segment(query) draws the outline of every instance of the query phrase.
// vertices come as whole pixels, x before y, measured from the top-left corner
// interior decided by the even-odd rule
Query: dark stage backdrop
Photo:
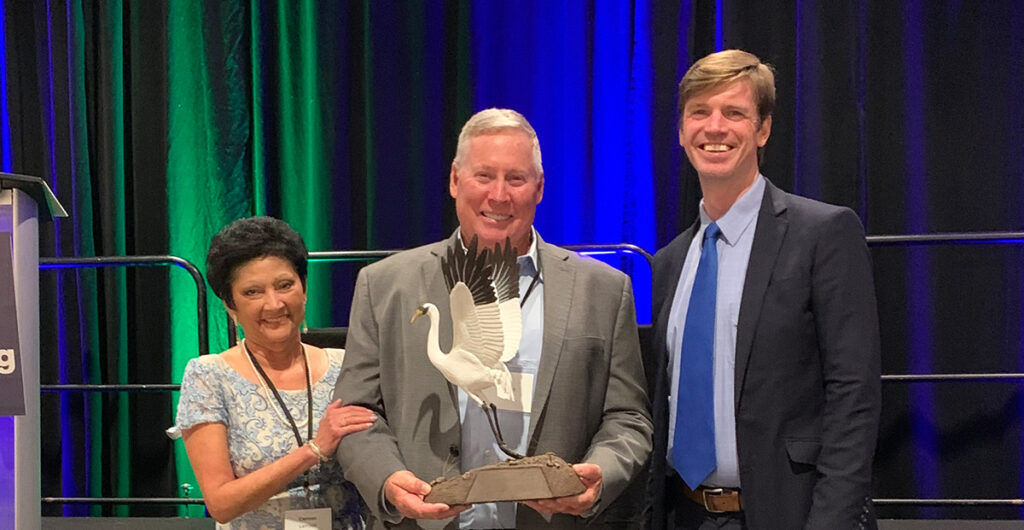
[[[41,230],[44,256],[175,254],[201,265],[209,238],[221,225],[244,215],[281,216],[301,232],[312,250],[407,248],[445,237],[456,225],[446,180],[458,130],[473,111],[490,106],[516,107],[534,123],[543,144],[547,189],[536,225],[546,238],[559,244],[629,242],[653,251],[693,221],[699,198],[697,182],[676,141],[675,85],[692,60],[722,47],[746,48],[777,66],[779,102],[763,172],[784,189],[855,209],[871,235],[1021,229],[1024,222],[1024,13],[1014,1],[896,0],[823,2],[653,1],[400,2],[396,1],[0,1],[0,162],[3,170],[44,176],[72,215]],[[874,251],[885,373],[1022,371],[1022,257],[1020,242],[952,247],[880,248]],[[42,377],[44,383],[178,383],[185,362],[197,354],[194,286],[180,269],[42,271]],[[875,488],[876,497],[1021,497],[1023,399],[1019,383],[886,384]],[[43,494],[47,496],[178,496],[180,483],[195,483],[179,442],[171,444],[161,431],[172,423],[176,396],[62,393],[43,396]],[[344,325],[357,264],[314,264],[310,270],[309,325]],[[1018,508],[882,508],[883,516],[1020,517]],[[174,508],[46,506],[44,514],[173,514]],[[641,320],[649,319],[649,273],[642,261],[614,261],[634,274]],[[225,320],[217,299],[209,300],[212,351],[226,348]]]

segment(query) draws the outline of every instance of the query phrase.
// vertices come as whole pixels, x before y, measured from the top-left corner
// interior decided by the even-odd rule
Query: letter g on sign
[[[14,350],[12,349],[0,349],[0,375],[6,375],[11,374],[16,370]]]

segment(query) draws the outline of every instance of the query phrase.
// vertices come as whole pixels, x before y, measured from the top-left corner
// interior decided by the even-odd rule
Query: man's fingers
[[[522,501],[522,503],[540,513],[548,515],[558,513],[564,513],[574,515],[580,515],[588,506],[569,500],[575,498],[567,497],[559,499],[549,499]]]
[[[468,506],[450,506],[446,504],[436,503],[424,503],[421,495],[406,492],[396,496],[395,500],[392,502],[402,515],[409,518],[420,519],[442,519],[452,517],[468,508]]]
[[[589,488],[596,483],[601,481],[602,477],[601,468],[594,464],[580,463],[582,464],[575,464],[572,466],[577,475],[588,489]]]
[[[430,492],[430,485],[419,479],[411,472],[407,470],[402,470],[394,473],[386,480],[386,486],[392,487],[395,492],[402,492],[422,496]]]
[[[417,514],[411,517],[421,519],[444,519],[456,516],[470,506],[463,505],[451,506],[444,504],[438,504],[422,503],[415,512]]]
[[[591,466],[597,470],[591,469],[584,468],[577,471],[587,489],[579,495],[545,499],[535,499],[521,502],[527,506],[543,514],[564,513],[575,515],[580,515],[594,504],[597,495],[596,491],[601,481],[600,476],[600,468],[596,466]]]
[[[453,517],[467,509],[469,505],[461,505],[451,506],[440,503],[424,503],[423,498],[430,490],[430,485],[419,479],[408,470],[394,472],[385,482],[385,496],[404,517],[418,519],[443,519]]]

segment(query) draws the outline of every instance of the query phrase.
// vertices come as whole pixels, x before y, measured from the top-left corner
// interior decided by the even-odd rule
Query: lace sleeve
[[[168,430],[168,435],[174,438],[180,436],[180,430],[187,429],[202,423],[222,423],[227,425],[229,417],[221,384],[224,379],[224,374],[219,371],[215,363],[206,361],[202,358],[197,358],[189,361],[183,376],[175,426]]]

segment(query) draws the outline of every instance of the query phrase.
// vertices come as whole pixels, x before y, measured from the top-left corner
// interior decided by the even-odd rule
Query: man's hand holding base
[[[593,464],[582,463],[573,465],[573,468],[586,488],[584,492],[578,495],[548,499],[542,499],[523,501],[524,504],[542,514],[548,515],[556,513],[565,513],[578,516],[589,510],[595,503],[600,495],[602,482],[602,472],[600,466]]]
[[[419,479],[411,472],[407,470],[394,472],[385,482],[383,489],[386,500],[390,503],[406,518],[419,519],[444,519],[453,517],[467,509],[468,505],[450,506],[446,504],[430,503],[425,503],[423,499],[429,493],[431,489],[429,484]]]

